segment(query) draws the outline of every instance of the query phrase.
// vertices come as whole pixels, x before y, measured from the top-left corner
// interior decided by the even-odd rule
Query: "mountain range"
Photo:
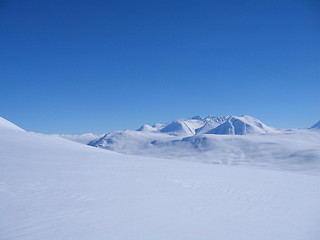
[[[168,124],[155,124],[152,126],[144,125],[137,130],[138,131],[167,133],[167,134],[180,136],[183,135],[187,135],[189,136],[201,134],[224,134],[237,135],[256,134],[276,132],[276,130],[272,128],[267,126],[260,121],[252,117],[248,116],[243,116],[239,117],[235,116],[219,116],[213,117],[209,116],[204,118],[197,116],[192,118],[184,120],[183,119],[174,121]]]

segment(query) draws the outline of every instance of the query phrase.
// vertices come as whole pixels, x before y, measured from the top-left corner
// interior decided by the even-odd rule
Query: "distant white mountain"
[[[22,131],[26,131],[24,130],[11,122],[1,117],[0,118],[0,128],[3,129],[11,130]]]
[[[187,119],[180,119],[167,123],[157,123],[152,125],[145,124],[135,131],[134,130],[116,131],[106,134],[98,134],[89,133],[78,135],[59,134],[59,136],[63,138],[88,145],[126,153],[136,152],[143,152],[146,147],[150,146],[151,142],[154,145],[168,141],[177,141],[187,137],[196,136],[200,136],[204,134],[229,135],[237,135],[277,133],[279,131],[267,126],[260,121],[250,116],[241,116],[241,117],[226,115],[228,116],[209,116],[204,118],[197,116]]]
[[[88,142],[88,145],[111,150],[124,153],[144,154],[146,150],[151,147],[155,152],[154,146],[157,146],[165,144],[170,144],[170,142],[177,142],[186,137],[197,136],[201,136],[204,134],[231,135],[261,134],[278,132],[274,129],[267,126],[260,121],[252,117],[246,116],[239,117],[233,116],[210,116],[203,118],[199,116],[196,116],[188,119],[179,119],[166,124],[157,123],[151,126],[146,124],[142,126],[136,131],[129,130],[112,132],[99,137],[92,135],[90,136],[92,140]],[[77,136],[61,135],[62,137],[79,142],[84,138],[86,140],[81,134],[77,140]]]
[[[299,169],[302,163],[307,168],[312,168],[316,169],[320,168],[320,135],[316,132],[308,130],[283,130],[275,129],[250,116],[223,116],[213,117],[211,116],[203,118],[197,116],[189,119],[180,119],[167,124],[144,125],[136,131],[129,130],[112,132],[90,142],[89,145],[122,153],[163,158],[177,158],[192,161],[199,161],[212,163],[235,164],[246,164],[264,166],[275,166],[279,167],[283,164],[287,166],[289,162],[294,164],[289,164],[292,169],[296,168]]]

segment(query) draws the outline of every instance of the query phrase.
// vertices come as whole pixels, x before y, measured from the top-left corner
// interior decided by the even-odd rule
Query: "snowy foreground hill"
[[[316,176],[284,171],[266,170],[241,166],[229,166],[125,155],[84,145],[54,136],[27,132],[0,118],[0,240],[54,240],[58,239],[97,240],[139,240],[143,239],[154,240],[210,240],[214,239],[225,240],[320,240],[320,176]]]

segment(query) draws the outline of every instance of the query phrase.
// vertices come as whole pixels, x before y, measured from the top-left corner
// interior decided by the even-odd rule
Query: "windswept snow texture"
[[[140,157],[133,157],[91,147],[63,139],[58,137],[0,128],[0,240],[54,240],[58,239],[97,240],[139,240],[144,239],[161,240],[165,239],[174,240],[210,240],[214,239],[225,240],[320,240],[320,187],[320,177],[287,172],[264,170],[242,167],[236,167]]]

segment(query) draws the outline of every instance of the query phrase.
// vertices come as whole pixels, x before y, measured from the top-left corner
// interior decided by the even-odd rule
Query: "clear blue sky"
[[[113,130],[135,129],[144,123],[165,122],[182,117],[186,118],[195,115],[251,115],[274,127],[306,127],[320,119],[320,4],[318,0],[204,1],[173,0],[163,1],[148,1],[47,0],[0,0],[0,115],[28,130],[47,133],[62,133],[105,132]]]

